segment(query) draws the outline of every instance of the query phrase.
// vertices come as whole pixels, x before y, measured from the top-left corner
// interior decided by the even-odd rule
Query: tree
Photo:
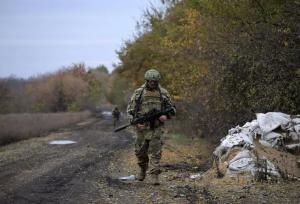
[[[4,79],[0,79],[0,109],[2,114],[5,113],[6,113],[10,110],[8,110],[9,96],[9,89],[8,89],[6,81]]]
[[[217,1],[201,0],[183,0],[169,3],[163,14],[154,9],[146,12],[145,17],[139,25],[144,26],[133,41],[126,41],[118,53],[121,63],[116,72],[122,77],[127,79],[131,88],[143,82],[143,73],[150,67],[156,67],[162,74],[163,78],[161,82],[175,97],[181,108],[180,112],[194,124],[194,129],[199,129],[216,138],[225,134],[228,128],[241,123],[254,117],[252,110],[257,112],[280,111],[296,115],[300,110],[300,94],[299,90],[300,84],[297,72],[300,66],[300,42],[298,36],[300,36],[300,5],[294,1],[279,1],[275,0],[261,1],[248,0],[244,1],[234,0]]]

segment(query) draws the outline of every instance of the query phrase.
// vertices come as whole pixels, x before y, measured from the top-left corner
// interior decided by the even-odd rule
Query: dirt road
[[[188,171],[195,172],[199,170],[197,166],[182,161],[186,158],[178,155],[172,146],[166,144],[168,154],[164,158],[172,158],[169,164],[164,164],[163,168],[165,172],[169,170],[174,172],[168,176],[162,177],[162,185],[158,187],[151,185],[148,179],[143,182],[134,181],[124,182],[117,179],[121,176],[126,176],[138,173],[133,149],[134,143],[133,136],[128,131],[124,131],[117,133],[113,133],[112,122],[111,118],[108,117],[104,118],[93,118],[78,124],[72,127],[53,132],[43,137],[35,138],[0,147],[0,204],[17,203],[73,203],[153,203],[174,203],[174,197],[176,197],[176,203],[194,203],[197,201],[196,190],[188,186],[182,188],[172,185],[177,181],[181,182],[182,175],[177,176],[177,171],[183,172]],[[73,144],[63,145],[51,145],[50,142],[56,140],[68,140],[77,141]],[[173,184],[167,180],[174,180]]]
[[[258,184],[254,182],[244,181],[238,178],[218,179],[209,175],[202,176],[204,171],[208,169],[207,157],[208,159],[207,145],[204,141],[199,142],[195,140],[186,142],[182,141],[176,144],[173,139],[166,139],[163,152],[161,186],[151,186],[148,176],[144,182],[132,181],[124,182],[119,180],[119,176],[126,176],[137,173],[137,167],[133,149],[133,136],[127,131],[112,133],[112,122],[110,118],[93,118],[68,128],[47,134],[43,137],[35,138],[0,147],[0,204],[16,203],[20,204],[49,203],[100,203],[185,203],[299,203],[300,197],[298,193],[300,182],[267,184]],[[50,141],[63,139],[77,141],[73,144],[63,145],[49,145]]]
[[[12,144],[0,148],[0,204],[11,203],[96,203],[102,201],[104,196],[98,186],[99,183],[108,183],[115,179],[110,177],[108,166],[115,150],[126,149],[132,141],[131,137],[128,133],[122,132],[122,136],[119,134],[112,133],[111,120],[107,119],[91,119],[84,123],[78,124],[74,127],[50,134],[46,137],[36,138]],[[58,139],[66,139],[75,141],[78,143],[65,145],[50,145],[49,142]]]

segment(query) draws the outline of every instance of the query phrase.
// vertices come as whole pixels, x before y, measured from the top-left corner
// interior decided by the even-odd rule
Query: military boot
[[[152,184],[155,185],[160,185],[159,179],[159,175],[157,174],[152,174],[151,176]]]
[[[140,171],[138,175],[137,176],[137,180],[142,181],[145,179],[146,175],[147,167],[144,167],[140,168]]]

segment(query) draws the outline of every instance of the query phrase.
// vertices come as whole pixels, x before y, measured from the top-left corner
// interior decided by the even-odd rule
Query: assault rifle
[[[160,116],[169,114],[169,113],[174,115],[175,113],[173,106],[168,108],[162,111],[160,111],[156,109],[154,109],[148,113],[143,116],[137,118],[132,121],[128,124],[121,126],[115,129],[114,132],[117,132],[127,128],[128,127],[132,125],[141,124],[142,124],[146,122],[150,122],[150,123],[154,121],[154,120],[159,118]]]

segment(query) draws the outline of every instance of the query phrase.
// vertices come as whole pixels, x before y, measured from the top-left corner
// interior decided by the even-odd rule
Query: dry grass
[[[208,158],[210,153],[211,144],[207,142],[203,139],[195,139],[185,138],[185,143],[180,140],[174,139],[168,134],[165,141],[164,139],[164,143],[162,152],[161,165],[174,165],[187,164],[187,166],[200,166],[206,164]],[[120,152],[115,154],[119,156],[116,162],[111,162],[111,169],[123,169],[128,172],[122,172],[124,175],[137,174],[139,167],[138,169],[137,161],[136,157],[134,153],[134,147],[124,151],[122,149]],[[121,176],[120,171],[116,172],[116,177]],[[188,169],[193,173],[191,174],[195,174],[192,169]],[[166,175],[166,172],[163,173]],[[122,166],[122,168],[119,167]]]
[[[298,168],[297,163],[297,156],[287,152],[279,151],[273,148],[264,146],[259,143],[255,141],[256,150],[259,157],[263,156],[269,159],[274,165],[278,167],[281,172],[282,173],[286,176],[290,176],[300,178],[300,168]]]
[[[89,111],[73,113],[37,113],[35,114],[31,113],[17,114],[12,114],[0,115],[0,146],[12,142],[39,136],[48,131],[55,130],[72,124],[80,121],[87,118],[91,115]]]

